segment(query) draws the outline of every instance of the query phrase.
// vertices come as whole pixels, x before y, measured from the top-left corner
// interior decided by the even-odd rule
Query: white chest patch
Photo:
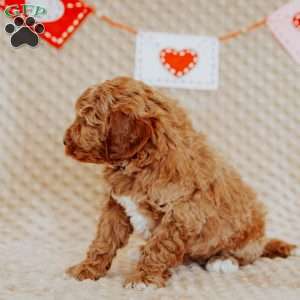
[[[134,228],[135,232],[141,234],[146,239],[150,237],[150,223],[148,219],[140,212],[137,205],[130,197],[126,196],[119,196],[113,195],[113,197],[124,209],[127,215],[130,219],[131,223]]]

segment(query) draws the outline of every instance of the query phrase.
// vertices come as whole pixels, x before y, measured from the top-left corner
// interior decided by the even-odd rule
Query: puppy
[[[206,270],[223,272],[236,270],[241,266],[252,263],[261,256],[272,257],[287,257],[297,250],[295,246],[279,240],[265,238],[265,211],[263,205],[258,201],[255,193],[241,178],[238,173],[219,156],[208,144],[204,135],[195,131],[184,110],[169,98],[141,82],[125,77],[119,77],[87,89],[76,102],[76,119],[66,131],[64,141],[66,154],[79,161],[88,163],[105,164],[104,176],[110,190],[98,227],[96,235],[87,252],[86,258],[79,264],[68,269],[69,274],[79,280],[91,279],[95,281],[106,274],[118,250],[127,244],[130,235],[134,231],[142,235],[146,241],[145,245],[141,248],[139,261],[129,277],[125,280],[125,285],[130,287],[153,284],[162,288],[170,276],[170,268],[178,266],[188,259],[206,265]]]

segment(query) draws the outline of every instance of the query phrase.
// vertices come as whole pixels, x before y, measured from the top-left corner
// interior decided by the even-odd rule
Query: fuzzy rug
[[[63,243],[53,242],[53,235],[49,232],[47,239],[25,235],[22,240],[11,241],[7,244],[1,246],[0,298],[4,300],[33,300],[37,299],[54,300],[69,300],[78,299],[82,300],[101,299],[109,300],[122,299],[172,300],[213,299],[290,299],[299,299],[300,291],[300,258],[278,259],[273,260],[263,259],[250,266],[246,266],[236,273],[219,274],[209,273],[196,264],[181,266],[173,270],[173,276],[166,288],[162,289],[147,288],[142,291],[122,288],[123,279],[133,265],[134,261],[131,251],[132,247],[136,249],[136,240],[131,241],[135,245],[120,251],[118,256],[107,276],[96,282],[91,281],[79,282],[64,275],[64,269],[71,264],[77,262],[82,258],[83,252],[87,243],[82,241],[70,241]]]
[[[53,236],[50,232],[48,237],[34,238],[27,235],[21,240],[12,241],[0,247],[1,255],[0,262],[2,267],[0,274],[0,300],[33,300],[37,299],[52,300],[69,300],[78,299],[82,300],[101,299],[109,300],[122,299],[172,300],[221,299],[269,299],[276,300],[289,299],[299,299],[300,291],[300,258],[278,259],[273,260],[263,259],[250,266],[246,266],[236,273],[219,274],[209,273],[196,264],[181,266],[173,270],[173,276],[166,288],[162,289],[147,288],[143,291],[123,289],[122,285],[124,277],[133,265],[129,249],[120,250],[119,254],[107,276],[96,282],[90,281],[78,282],[64,275],[64,269],[71,264],[77,262],[82,258],[83,250],[88,243],[76,240],[63,243],[53,242]]]

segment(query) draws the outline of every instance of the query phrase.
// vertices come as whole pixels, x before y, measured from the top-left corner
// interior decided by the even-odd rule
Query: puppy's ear
[[[150,138],[152,134],[152,127],[150,121],[145,119],[137,118],[129,113],[120,111],[116,111],[111,113],[109,123],[109,127],[107,139],[106,144],[106,152],[107,157],[111,160],[121,160],[128,159],[132,157],[142,149]]]

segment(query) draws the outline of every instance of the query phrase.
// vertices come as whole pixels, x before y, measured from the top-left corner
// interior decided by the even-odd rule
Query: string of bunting
[[[267,18],[262,18],[264,19],[259,20],[244,28],[234,31],[228,33],[219,37],[220,42],[226,43],[232,39],[237,38],[240,36],[251,32],[262,27],[265,27],[267,22]],[[126,24],[117,22],[109,17],[105,15],[97,15],[96,13],[97,18],[106,23],[113,28],[114,28],[128,32],[132,34],[138,34],[138,30]]]
[[[282,7],[272,14],[257,21],[243,28],[222,35],[217,38],[158,33],[142,32],[131,26],[114,20],[108,16],[98,14],[94,8],[94,12],[99,20],[106,23],[113,28],[127,32],[136,35],[136,47],[135,78],[139,79],[154,85],[170,87],[213,90],[218,88],[219,50],[218,52],[219,43],[225,44],[235,39],[264,27],[268,26],[271,30],[273,34],[296,61],[300,64],[300,1],[297,0]]]
[[[89,4],[83,0],[0,0],[0,8],[4,10],[6,15],[13,17],[19,14],[37,16],[38,21],[44,24],[45,32],[39,36],[57,49],[61,48],[76,31],[89,14],[93,14],[101,21],[113,28],[127,32],[136,36],[136,48],[134,77],[153,85],[180,88],[214,90],[218,88],[219,76],[219,51],[220,43],[226,43],[241,36],[267,26],[273,34],[296,61],[300,64],[300,0],[296,0],[280,8],[269,16],[263,18],[242,29],[230,32],[218,37],[190,35],[156,32],[147,32],[138,30],[126,24],[116,21],[108,16],[99,14],[95,6]],[[12,34],[17,34],[18,30]]]

